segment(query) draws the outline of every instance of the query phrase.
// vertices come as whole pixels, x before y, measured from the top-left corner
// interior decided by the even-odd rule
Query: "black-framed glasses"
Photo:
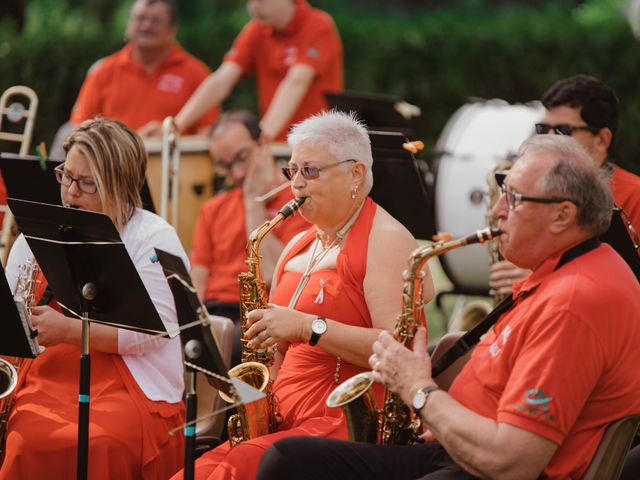
[[[588,125],[584,125],[576,126],[568,124],[562,124],[552,125],[544,123],[536,123],[535,126],[537,134],[548,134],[552,130],[557,134],[568,136],[570,136],[576,131],[588,131],[594,134],[598,132],[600,128]]]
[[[95,194],[97,191],[97,185],[94,180],[89,177],[82,177],[74,178],[69,174],[64,171],[64,164],[61,164],[54,169],[55,176],[57,181],[62,185],[68,188],[72,185],[74,181],[81,192],[88,194]]]
[[[320,172],[337,166],[344,163],[349,162],[355,162],[358,160],[352,159],[349,159],[341,161],[321,167],[313,166],[304,166],[300,168],[296,167],[283,167],[282,170],[283,175],[291,182],[299,171],[303,177],[308,180],[313,179],[318,179]]]
[[[218,160],[215,161],[215,167],[228,171],[238,166],[244,165],[248,160],[254,146],[247,146],[247,147],[240,149],[233,157],[229,163]]]
[[[510,210],[515,209],[518,204],[522,202],[531,202],[545,204],[561,203],[567,201],[578,205],[577,201],[571,198],[551,196],[549,197],[536,197],[526,196],[512,191],[503,183],[498,184],[502,194],[506,196],[507,204]]]

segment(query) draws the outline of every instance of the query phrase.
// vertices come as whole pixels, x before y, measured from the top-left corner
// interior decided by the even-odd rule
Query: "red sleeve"
[[[215,214],[215,203],[218,198],[214,197],[203,205],[200,211],[198,219],[195,226],[192,241],[192,248],[190,261],[192,265],[200,265],[209,268],[212,262],[213,244],[213,228],[211,222]]]
[[[598,335],[590,326],[570,312],[556,311],[542,322],[536,322],[535,327],[526,332],[512,371],[499,403],[497,421],[510,424],[542,436],[560,445],[570,431],[598,380],[605,365],[605,352]]]
[[[102,113],[103,108],[102,103],[102,98],[103,88],[101,88],[102,65],[96,64],[90,68],[90,69],[82,85],[76,101],[73,107],[70,119],[72,123],[76,124],[88,119],[93,118]]]
[[[341,55],[342,48],[340,38],[334,23],[330,16],[323,12],[305,27],[305,33],[303,41],[297,55],[292,64],[302,64],[311,66],[318,74],[326,73],[332,66],[335,62],[336,56]]]
[[[259,41],[259,32],[261,27],[257,21],[250,21],[237,36],[231,48],[226,54],[224,58],[224,62],[228,61],[238,64],[242,68],[244,77],[252,74],[254,69],[253,67],[255,60],[254,55],[256,42]]]

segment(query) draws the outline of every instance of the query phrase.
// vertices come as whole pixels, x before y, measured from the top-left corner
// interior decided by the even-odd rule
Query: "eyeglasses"
[[[536,197],[526,196],[512,191],[503,183],[498,185],[502,194],[506,196],[508,208],[511,210],[515,209],[518,204],[525,201],[544,204],[549,204],[560,203],[568,201],[578,206],[578,202],[572,199],[563,197],[557,197],[553,196],[549,197]]]
[[[347,162],[358,162],[354,159],[349,159],[341,161],[321,167],[311,166],[305,166],[300,168],[296,167],[283,167],[282,170],[283,175],[288,179],[286,180],[292,181],[299,171],[303,177],[308,180],[313,179],[318,179],[320,172]]]
[[[230,170],[238,166],[240,166],[246,163],[252,151],[252,147],[245,147],[237,152],[233,157],[230,162],[225,162],[218,160],[215,161],[215,167],[225,170]]]
[[[564,124],[552,125],[544,123],[536,123],[535,126],[537,134],[548,134],[552,130],[557,134],[568,136],[572,135],[574,131],[588,131],[594,134],[598,132],[600,128],[588,125],[575,126],[568,124]]]
[[[57,181],[62,185],[69,188],[75,180],[77,186],[81,192],[88,194],[95,194],[97,191],[97,185],[94,180],[88,177],[81,177],[75,178],[70,175],[63,170],[64,164],[62,164],[54,169],[55,176]]]

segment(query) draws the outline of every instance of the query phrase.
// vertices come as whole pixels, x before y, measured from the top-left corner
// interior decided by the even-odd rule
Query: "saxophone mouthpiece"
[[[503,233],[500,229],[496,228],[488,228],[483,229],[479,230],[469,235],[465,239],[465,244],[469,245],[470,244],[480,243],[481,244],[493,239],[497,237]]]
[[[278,213],[283,216],[284,220],[298,210],[301,205],[306,201],[306,197],[300,197],[302,198],[292,200],[283,206]]]

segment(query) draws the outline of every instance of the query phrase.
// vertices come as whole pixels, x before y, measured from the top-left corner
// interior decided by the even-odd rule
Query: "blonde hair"
[[[125,124],[115,120],[97,117],[86,121],[77,126],[65,140],[63,147],[66,155],[74,147],[87,158],[102,204],[104,213],[110,217],[116,226],[121,227],[127,223],[142,204],[140,194],[145,179],[147,160],[147,153],[141,138]]]

